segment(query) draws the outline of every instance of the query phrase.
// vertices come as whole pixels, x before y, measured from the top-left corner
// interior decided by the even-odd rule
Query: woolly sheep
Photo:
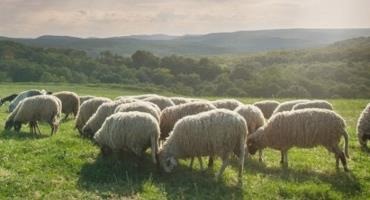
[[[192,102],[175,106],[169,107],[163,110],[160,116],[160,127],[161,131],[160,140],[164,140],[168,137],[174,126],[177,121],[186,116],[191,115],[197,114],[203,112],[213,110],[217,108],[209,102],[202,101],[198,101],[200,102]]]
[[[142,100],[149,102],[156,104],[161,110],[162,110],[168,107],[176,105],[169,99],[170,98],[159,96],[155,96],[153,97],[149,97]]]
[[[107,102],[111,102],[111,100],[107,98],[103,97],[95,97],[93,98],[88,100],[81,104],[79,111],[76,118],[75,126],[81,135],[82,135],[82,129],[91,116],[96,112],[100,105]]]
[[[18,96],[18,94],[13,94],[8,96],[7,97],[1,98],[0,99],[0,106],[2,106],[2,104],[8,101],[10,102]]]
[[[308,102],[310,100],[303,99],[301,100],[297,100],[287,101],[282,103],[277,106],[272,115],[276,114],[283,111],[291,111],[296,104]]]
[[[233,152],[239,156],[239,182],[242,183],[242,175],[244,163],[245,143],[248,131],[246,122],[243,117],[236,113],[225,109],[217,109],[215,110],[209,111],[185,117],[178,121],[169,137],[159,151],[158,157],[160,164],[166,172],[171,172],[177,164],[177,159],[193,157],[208,156],[220,156],[223,162],[221,168],[216,177],[219,178],[229,163],[229,158]]]
[[[116,108],[120,105],[126,103],[130,103],[136,101],[132,99],[122,99],[120,100],[111,102],[107,102],[100,105],[96,112],[91,116],[82,129],[82,136],[92,138],[96,132],[101,126],[107,117],[108,117],[113,114]]]
[[[35,89],[31,90],[24,91],[18,94],[16,98],[11,101],[9,105],[8,111],[11,112],[15,109],[20,102],[21,101],[26,98],[28,97],[32,97],[33,96],[45,94],[46,92],[38,90],[33,90]]]
[[[279,102],[274,100],[263,100],[265,101],[260,101],[253,104],[254,105],[258,107],[262,112],[265,118],[265,119],[269,119],[276,108],[279,104]]]
[[[100,129],[97,132],[94,137],[94,139],[101,148],[103,154],[107,154],[113,151],[127,149],[139,156],[143,155],[147,148],[151,147],[151,152],[152,158],[154,163],[157,163],[156,157],[158,150],[158,140],[160,131],[158,123],[156,119],[151,115],[147,113],[139,112],[136,111],[132,112],[128,112],[124,113],[120,112],[114,114],[107,118]]]
[[[18,133],[21,128],[22,123],[29,123],[31,128],[31,133],[36,133],[36,127],[39,133],[41,134],[37,124],[38,120],[39,121],[47,122],[51,127],[51,135],[57,131],[59,124],[59,120],[61,113],[62,108],[61,107],[61,103],[59,99],[53,96],[49,95],[37,95],[39,96],[30,97],[26,98],[20,102],[16,108],[9,116],[5,124],[5,129],[8,130],[13,127]]]
[[[80,105],[84,102],[95,97],[96,96],[87,95],[85,96],[79,96],[80,101]]]
[[[159,122],[160,116],[160,110],[155,108],[156,105],[153,106],[152,103],[148,102],[141,101],[139,102],[134,102],[120,105],[116,108],[114,112],[116,113],[119,112],[126,112],[135,111],[142,112],[150,114]]]
[[[361,146],[361,147],[366,148],[367,146],[367,140],[369,140],[370,138],[370,102],[362,112],[358,120],[357,125],[357,134],[359,142]]]
[[[218,100],[212,101],[212,104],[218,108],[222,108],[230,110],[234,110],[237,107],[244,104],[242,104],[242,103],[237,100],[233,99],[222,99]]]
[[[143,94],[141,95],[122,96],[119,96],[115,98],[115,100],[119,100],[123,98],[130,98],[140,100],[142,100],[146,98],[153,97],[157,97],[160,95],[154,94]]]
[[[247,142],[248,152],[255,154],[256,150],[268,147],[281,151],[281,162],[286,168],[288,165],[288,157],[287,153],[289,149],[293,147],[308,148],[312,148],[320,145],[325,147],[329,152],[333,152],[335,155],[337,169],[339,166],[339,160],[340,158],[345,171],[348,171],[345,154],[348,158],[348,135],[345,129],[345,122],[339,115],[332,111],[323,109],[304,109],[302,110],[281,112],[273,116],[264,126],[260,128],[254,133],[248,136]],[[344,136],[345,145],[344,147],[345,155],[339,146],[341,136]]]
[[[297,110],[309,108],[319,108],[324,109],[333,110],[333,106],[327,101],[323,100],[313,100],[308,102],[300,103],[295,105],[292,110]]]
[[[262,127],[265,123],[265,119],[263,114],[261,110],[257,107],[253,105],[242,105],[238,107],[235,110],[233,110],[242,116],[243,116],[247,123],[248,129],[248,133],[251,134],[255,132],[258,128]],[[262,150],[259,150],[259,161],[262,161]]]
[[[178,105],[187,103],[191,102],[191,99],[183,97],[170,97],[170,98],[175,105]]]
[[[65,115],[64,119],[67,119],[69,115],[71,113],[76,117],[79,110],[80,105],[80,101],[79,97],[76,93],[67,91],[62,91],[60,92],[54,93],[53,96],[57,97],[62,103],[62,113],[66,114]]]

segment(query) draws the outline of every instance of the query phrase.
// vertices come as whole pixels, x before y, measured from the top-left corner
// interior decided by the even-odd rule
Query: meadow
[[[280,156],[279,152],[269,149],[265,150],[265,161],[260,164],[255,156],[247,160],[245,166],[243,187],[239,188],[237,182],[237,164],[236,160],[226,170],[222,179],[217,183],[213,177],[220,166],[220,159],[217,160],[213,169],[201,172],[197,161],[193,170],[188,167],[189,161],[183,159],[173,173],[169,174],[158,172],[150,159],[149,153],[144,157],[143,166],[138,166],[130,155],[114,155],[104,159],[100,154],[99,148],[90,141],[82,138],[74,128],[74,118],[63,121],[56,135],[50,136],[50,128],[44,124],[41,126],[42,136],[34,136],[29,133],[28,127],[24,126],[20,133],[3,129],[8,113],[6,112],[7,104],[0,107],[0,199],[176,199],[370,199],[370,153],[361,150],[357,141],[355,126],[360,113],[370,99],[329,99],[335,109],[347,121],[347,129],[350,135],[350,157],[349,164],[350,172],[346,173],[341,169],[336,171],[334,156],[322,148],[305,149],[292,149],[289,153],[289,169],[282,169],[279,162]],[[113,98],[120,95],[127,95],[149,93],[138,88],[133,88],[114,85],[35,84],[18,84],[0,83],[0,97],[16,92],[32,88],[44,89],[52,91],[70,90],[82,95],[88,94]],[[260,99],[250,98],[238,98],[241,102],[250,103]],[[170,95],[174,94],[158,91],[159,94]],[[204,97],[214,99],[218,97]]]

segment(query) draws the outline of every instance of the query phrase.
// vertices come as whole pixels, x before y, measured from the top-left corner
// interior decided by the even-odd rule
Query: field
[[[269,149],[265,151],[265,163],[259,163],[255,157],[246,161],[244,176],[244,184],[242,188],[238,188],[236,178],[237,166],[235,161],[227,168],[221,182],[215,182],[214,173],[221,167],[219,158],[214,168],[205,172],[200,171],[198,161],[193,171],[188,168],[189,161],[182,161],[172,174],[159,173],[155,168],[150,159],[149,152],[145,157],[144,166],[138,167],[130,155],[115,155],[108,158],[102,158],[98,148],[88,140],[80,138],[74,127],[74,120],[70,119],[62,123],[57,134],[50,138],[50,128],[43,124],[41,128],[43,135],[37,137],[30,134],[29,129],[25,126],[19,134],[12,131],[4,131],[3,127],[7,116],[6,105],[0,107],[0,199],[115,199],[119,198],[136,199],[370,199],[370,163],[369,152],[361,151],[357,142],[355,126],[358,117],[361,111],[370,100],[352,100],[334,99],[330,101],[337,112],[345,118],[350,136],[350,148],[349,173],[335,170],[335,157],[322,148],[317,148],[308,150],[292,149],[289,153],[289,169],[283,170],[280,166],[279,160],[280,156],[279,152]],[[118,86],[91,86],[47,84],[2,84],[0,86],[0,96],[3,97],[9,94],[31,88],[42,88],[53,91],[68,90],[83,94],[106,96],[112,98],[117,96],[144,93],[144,91]],[[251,103],[257,99],[240,99],[245,103]]]

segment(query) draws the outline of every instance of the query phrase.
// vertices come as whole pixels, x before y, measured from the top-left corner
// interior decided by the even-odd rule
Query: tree
[[[133,66],[137,68],[141,67],[156,68],[159,66],[159,58],[155,56],[150,52],[146,51],[138,50],[131,56],[133,64]]]

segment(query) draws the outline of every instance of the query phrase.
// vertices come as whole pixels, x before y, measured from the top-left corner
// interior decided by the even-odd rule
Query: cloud
[[[66,0],[62,1],[56,0],[0,0],[0,34],[7,36],[24,37],[34,37],[45,34],[68,35],[87,37],[92,36],[102,37],[135,34],[165,33],[170,34],[195,34],[220,31],[228,31],[254,29],[290,28],[300,27],[312,28],[370,27],[370,12],[368,12],[370,1],[366,0],[314,0],[306,1],[284,0],[174,0],[104,0]]]

